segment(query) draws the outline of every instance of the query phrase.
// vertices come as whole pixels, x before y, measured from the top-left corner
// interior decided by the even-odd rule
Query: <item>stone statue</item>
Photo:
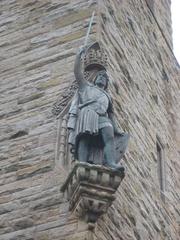
[[[78,84],[78,90],[75,95],[70,107],[69,112],[68,128],[69,130],[69,142],[72,146],[72,150],[76,159],[81,162],[85,162],[104,165],[114,169],[124,171],[124,167],[118,163],[125,151],[128,141],[129,135],[121,132],[116,123],[113,112],[113,107],[111,98],[107,91],[108,83],[109,79],[103,62],[107,60],[102,50],[97,42],[88,48],[81,48],[77,54],[74,67],[74,72],[76,80]],[[82,60],[82,55],[84,55],[84,63]]]

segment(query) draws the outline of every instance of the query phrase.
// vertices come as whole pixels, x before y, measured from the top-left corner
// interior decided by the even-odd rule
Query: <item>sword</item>
[[[84,44],[84,49],[86,47],[88,40],[90,32],[92,26],[93,18],[94,20],[95,11],[93,11],[89,24],[88,29],[86,35],[85,41]]]

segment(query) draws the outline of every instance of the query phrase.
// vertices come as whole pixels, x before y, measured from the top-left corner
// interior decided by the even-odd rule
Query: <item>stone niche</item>
[[[89,229],[93,229],[97,220],[102,214],[106,213],[109,207],[116,198],[115,193],[121,182],[124,177],[124,171],[119,171],[115,170],[99,165],[94,165],[80,162],[76,162],[74,166],[68,176],[61,188],[61,190],[67,198],[69,202],[69,210],[75,213],[75,215],[87,222]]]

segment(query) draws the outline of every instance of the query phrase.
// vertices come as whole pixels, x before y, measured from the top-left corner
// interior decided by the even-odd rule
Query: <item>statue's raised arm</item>
[[[86,48],[80,48],[76,55],[76,57],[74,67],[74,72],[76,80],[79,86],[79,88],[80,88],[84,87],[87,82],[86,81],[84,78],[83,70],[82,65],[82,60],[81,60],[83,53],[84,55],[85,49]]]

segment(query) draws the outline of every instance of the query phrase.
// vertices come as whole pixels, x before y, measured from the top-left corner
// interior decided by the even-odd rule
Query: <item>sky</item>
[[[180,0],[171,0],[171,8],[172,20],[173,36],[173,45],[174,53],[180,65]]]

